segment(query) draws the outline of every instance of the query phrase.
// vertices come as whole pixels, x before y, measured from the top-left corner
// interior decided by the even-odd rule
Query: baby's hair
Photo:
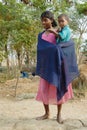
[[[58,16],[58,19],[64,17],[66,21],[67,20],[69,23],[69,18],[66,14],[62,14]]]
[[[54,27],[58,26],[57,25],[56,21],[55,21],[53,13],[49,11],[46,11],[41,14],[41,19],[46,18],[51,19],[49,20],[53,20],[52,25]]]

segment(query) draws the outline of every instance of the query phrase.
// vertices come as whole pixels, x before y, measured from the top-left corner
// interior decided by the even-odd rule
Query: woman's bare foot
[[[57,113],[57,122],[61,124],[63,124],[63,121],[60,114],[59,116]]]
[[[46,114],[42,116],[36,118],[36,120],[42,120],[49,119],[49,114]]]

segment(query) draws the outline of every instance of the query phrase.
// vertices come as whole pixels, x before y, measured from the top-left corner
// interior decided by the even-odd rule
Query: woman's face
[[[58,19],[58,23],[61,28],[62,28],[67,25],[68,25],[68,21],[63,17],[59,18]]]
[[[45,17],[41,19],[42,24],[45,29],[48,29],[52,27],[52,20],[48,18]]]

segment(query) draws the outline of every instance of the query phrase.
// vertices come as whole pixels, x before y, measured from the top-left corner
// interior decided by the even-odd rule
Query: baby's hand
[[[61,30],[60,26],[59,28],[58,26],[57,32],[60,32]]]
[[[56,32],[56,30],[54,29],[50,29],[46,30],[48,31],[55,34]]]
[[[52,33],[57,37],[58,37],[58,33],[57,30],[53,29],[48,29],[47,31],[51,32]]]

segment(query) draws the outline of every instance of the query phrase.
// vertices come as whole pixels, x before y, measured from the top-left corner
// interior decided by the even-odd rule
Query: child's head
[[[42,24],[45,29],[49,29],[49,28],[57,26],[57,24],[55,20],[54,21],[54,16],[52,12],[48,11],[46,11],[41,14],[41,18]]]
[[[58,22],[60,27],[62,28],[67,25],[68,25],[69,21],[69,19],[67,15],[66,14],[62,14],[58,16]]]

